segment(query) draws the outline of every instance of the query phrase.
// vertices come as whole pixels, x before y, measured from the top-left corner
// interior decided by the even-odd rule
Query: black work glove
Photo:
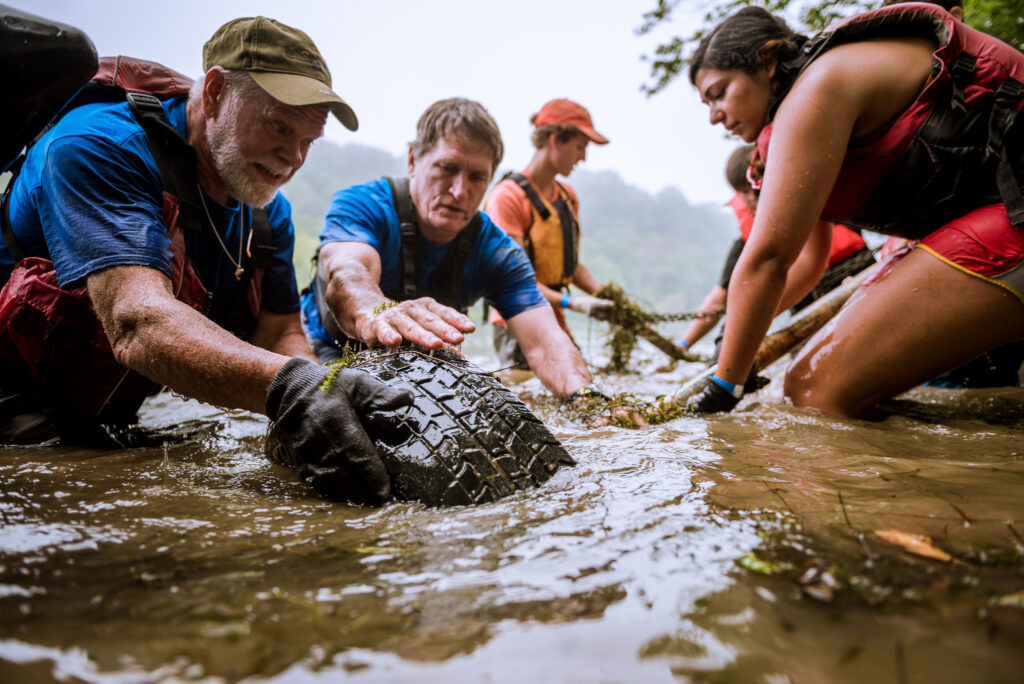
[[[740,399],[736,397],[709,377],[699,392],[692,396],[687,402],[686,409],[688,413],[701,414],[706,414],[731,411],[738,404]]]
[[[321,494],[331,499],[378,506],[390,499],[390,481],[384,465],[361,422],[368,412],[379,410],[392,410],[412,403],[414,397],[409,390],[392,387],[361,371],[342,368],[327,388],[320,389],[331,370],[297,356],[286,363],[272,381],[266,397],[266,412],[272,423],[267,445],[269,457],[292,468]]]
[[[691,413],[703,414],[721,412],[729,412],[738,404],[740,400],[712,379],[708,378],[705,383],[704,387],[687,402],[687,411]],[[743,386],[743,396],[755,392],[769,384],[769,379],[759,375],[756,366],[751,372]]]
[[[755,366],[744,385],[744,395],[750,394],[755,392],[770,384],[770,379],[766,377],[757,374],[757,370]]]

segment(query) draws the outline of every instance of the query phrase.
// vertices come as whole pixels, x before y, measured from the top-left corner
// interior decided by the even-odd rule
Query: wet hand
[[[573,295],[568,298],[568,308],[596,319],[606,321],[611,319],[613,313],[614,305],[613,301],[587,295]]]
[[[392,303],[369,315],[360,317],[355,324],[361,341],[370,346],[382,345],[392,347],[407,341],[429,349],[436,349],[446,345],[460,345],[465,339],[464,334],[475,331],[475,324],[465,315],[428,297]]]
[[[412,403],[413,397],[408,390],[392,387],[359,370],[341,369],[329,379],[333,371],[305,359],[291,358],[281,369],[272,381],[266,397],[266,412],[272,422],[267,444],[269,457],[291,467],[320,493],[328,498],[378,506],[390,499],[390,481],[386,470],[362,424],[363,417],[374,410],[393,410]]]

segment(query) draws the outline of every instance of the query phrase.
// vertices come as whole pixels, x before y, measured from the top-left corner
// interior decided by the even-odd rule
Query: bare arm
[[[813,289],[827,269],[831,251],[832,237],[835,230],[830,222],[819,221],[813,228],[809,237],[797,258],[788,270],[785,285],[776,314],[780,314],[794,305]]]
[[[931,46],[922,41],[874,41],[837,47],[816,60],[799,79],[781,105],[775,119],[766,171],[752,232],[731,281],[729,290],[730,316],[717,373],[721,379],[741,385],[748,376],[756,350],[781,304],[788,272],[812,234],[838,173],[851,137],[866,134],[885,124],[913,99],[931,70]]]
[[[687,327],[682,338],[689,349],[714,328],[720,319],[720,314],[712,317],[694,318]],[[698,308],[698,312],[703,313],[721,310],[725,307],[727,299],[727,290],[716,283],[708,293]]]
[[[381,264],[378,252],[372,246],[356,242],[334,242],[323,245],[319,254],[319,266],[327,279],[326,300],[342,331],[370,346],[378,345],[395,346],[406,340],[431,349],[441,347],[444,343],[461,344],[465,334],[476,329],[470,318],[427,297],[401,302],[395,306],[380,290]]]
[[[557,395],[564,398],[592,382],[592,378],[584,360],[568,335],[560,328],[550,307],[543,306],[520,313],[508,320],[509,327],[523,351],[531,367],[542,382]]]
[[[94,273],[87,278],[88,291],[118,362],[184,395],[217,405],[264,413],[266,393],[272,379],[289,358],[240,340],[193,309],[174,298],[169,280],[157,270],[138,266],[118,266]]]
[[[305,336],[298,313],[288,314],[277,314],[266,311],[262,311],[259,317],[256,330],[248,341],[253,345],[288,357],[296,356],[306,358],[319,363],[311,348]]]
[[[593,295],[603,287],[602,283],[595,278],[584,264],[581,261],[577,266],[576,270],[573,276],[573,284],[588,294]]]

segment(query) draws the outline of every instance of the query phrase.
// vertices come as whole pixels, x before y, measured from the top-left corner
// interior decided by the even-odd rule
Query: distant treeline
[[[662,312],[693,311],[720,273],[722,262],[730,244],[738,236],[732,212],[721,204],[691,204],[678,189],[666,189],[654,195],[629,185],[615,172],[591,172],[580,168],[569,179],[581,199],[582,259],[601,282],[617,282],[647,308]],[[297,236],[295,262],[300,288],[309,283],[310,263],[331,197],[339,189],[388,175],[405,175],[405,159],[380,149],[352,144],[341,146],[321,139],[312,148],[306,163],[283,191],[292,204]]]

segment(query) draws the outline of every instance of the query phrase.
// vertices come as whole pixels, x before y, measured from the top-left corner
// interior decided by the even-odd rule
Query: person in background
[[[589,112],[579,104],[567,99],[548,101],[530,120],[534,127],[532,141],[536,151],[523,172],[509,172],[495,185],[487,199],[485,210],[495,223],[525,249],[536,272],[538,286],[552,309],[559,326],[571,336],[563,311],[570,310],[602,320],[608,319],[613,303],[594,296],[603,286],[580,260],[579,201],[572,187],[558,180],[558,176],[568,177],[579,162],[585,161],[588,144],[606,145],[609,141],[595,130]],[[502,364],[530,368],[526,358],[504,319],[495,310],[491,316],[494,346]],[[570,283],[586,294],[569,294]]]
[[[407,341],[429,349],[459,344],[476,328],[464,312],[482,297],[503,316],[539,379],[560,397],[570,398],[586,389],[593,380],[585,363],[536,285],[536,276],[524,251],[477,209],[504,153],[498,126],[482,104],[462,98],[450,98],[433,103],[421,116],[408,155],[408,179],[385,178],[336,192],[320,236],[315,279],[302,304],[306,331],[319,358],[325,362],[342,357],[347,345],[395,346]]]
[[[737,404],[757,351],[789,280],[803,278],[796,259],[810,243],[828,244],[817,222],[823,217],[920,242],[853,296],[833,320],[811,338],[787,370],[784,391],[794,404],[838,416],[863,417],[875,403],[919,384],[992,349],[1024,338],[1024,234],[1024,200],[1019,186],[1024,174],[1024,128],[1011,126],[1022,108],[1020,84],[1024,79],[1024,55],[998,40],[967,26],[936,5],[919,3],[881,8],[840,22],[809,40],[760,7],[746,7],[730,17],[704,38],[691,59],[689,78],[710,110],[710,120],[749,142],[758,141],[755,163],[765,163],[763,186],[751,236],[731,282],[730,315],[717,372],[688,403],[692,412],[730,411]],[[820,248],[816,262],[824,265],[829,250]]]
[[[4,243],[0,255],[0,443],[34,443],[98,432],[97,427],[133,423],[143,399],[164,385],[185,396],[220,406],[266,413],[294,453],[298,475],[328,496],[372,503],[386,501],[391,490],[387,473],[362,425],[365,412],[408,404],[412,396],[354,370],[320,391],[325,375],[303,334],[292,257],[294,233],[289,202],[277,191],[303,164],[312,141],[321,137],[329,113],[352,131],[358,126],[355,113],[332,89],[330,73],[313,41],[303,32],[262,16],[232,20],[219,28],[203,48],[204,75],[195,82],[158,64],[121,57],[100,63],[104,87],[117,95],[74,106],[30,148],[4,202]]]
[[[749,166],[755,147],[751,144],[735,149],[726,164],[726,178],[737,194],[727,203],[736,213],[740,236],[734,243],[726,259],[719,282],[707,294],[697,311],[711,313],[723,310],[726,306],[728,285],[737,262],[750,235],[758,200],[758,190],[751,185],[751,178],[759,177]],[[789,309],[793,313],[797,313],[814,301],[834,289],[844,278],[857,273],[875,262],[870,250],[857,232],[838,223],[833,228],[831,249],[827,269],[813,289]],[[688,350],[715,326],[721,316],[694,319],[689,325],[679,343],[683,348]],[[712,363],[718,359],[723,331],[716,340]]]

